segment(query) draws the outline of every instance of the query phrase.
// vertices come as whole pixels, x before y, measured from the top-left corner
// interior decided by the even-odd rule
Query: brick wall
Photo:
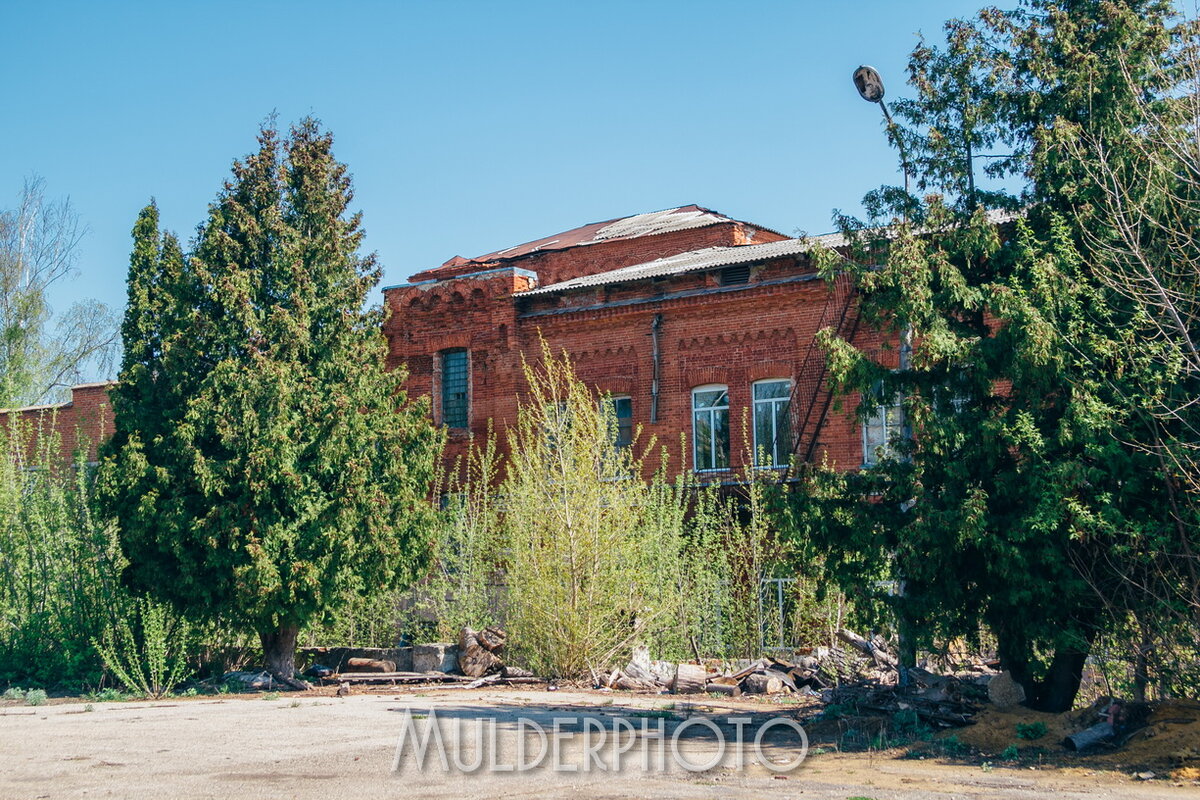
[[[691,436],[691,391],[709,382],[727,385],[730,405],[731,455],[734,469],[743,464],[752,447],[742,430],[749,430],[752,382],[769,378],[798,379],[809,359],[820,356],[811,345],[830,300],[828,290],[804,258],[787,258],[756,266],[748,285],[719,287],[715,273],[688,273],[669,278],[525,297],[513,296],[533,279],[509,267],[483,275],[394,288],[384,292],[392,313],[387,325],[391,366],[408,365],[410,395],[431,394],[437,421],[439,351],[464,347],[469,353],[471,415],[469,428],[451,430],[447,462],[464,453],[469,434],[485,435],[489,418],[499,431],[515,420],[518,399],[525,391],[521,362],[539,357],[541,336],[555,352],[567,351],[580,377],[600,391],[632,397],[634,424],[670,448],[673,473],[680,469],[680,434]],[[830,410],[818,441],[817,458],[827,458],[841,469],[856,468],[862,463],[861,431],[852,417],[858,399],[845,397],[840,411]],[[523,259],[521,266],[539,265],[539,286],[564,279],[562,272],[543,280],[541,270],[575,269],[581,274],[598,271],[583,263],[596,246],[587,246],[539,262]],[[606,263],[624,266],[644,261],[644,241],[607,243]],[[652,374],[651,325],[659,314],[660,385],[657,422],[650,423]],[[713,227],[671,234],[678,253],[713,245]],[[879,347],[865,331],[855,338],[860,348]],[[661,247],[666,236],[648,237]],[[616,244],[628,249],[629,255],[618,254]]]
[[[25,456],[27,463],[33,464],[40,460],[36,451],[47,433],[58,434],[58,458],[63,464],[72,461],[78,451],[83,450],[85,461],[94,462],[99,444],[113,432],[113,417],[108,395],[112,382],[72,386],[70,401],[64,403],[15,409],[4,411],[6,424],[14,414],[30,433]]]

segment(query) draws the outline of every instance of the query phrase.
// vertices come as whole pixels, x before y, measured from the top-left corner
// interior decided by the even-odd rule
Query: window
[[[466,428],[468,424],[468,355],[465,349],[445,350],[441,355],[441,420],[444,425],[454,428]]]
[[[619,396],[605,399],[610,405],[613,416],[611,423],[614,427],[610,434],[616,447],[625,448],[632,446],[633,431],[632,398],[627,396]]]
[[[790,431],[790,402],[791,384],[789,380],[765,380],[753,384],[753,419],[755,466],[772,468],[788,466],[791,444]]]
[[[697,471],[728,469],[729,463],[729,411],[727,386],[704,386],[693,389],[692,396],[694,452],[694,466]]]
[[[900,402],[900,397],[896,396],[890,404],[880,406],[863,422],[863,463],[867,466],[874,466],[884,459],[896,456],[894,443],[897,438],[907,438],[908,432],[904,412]]]

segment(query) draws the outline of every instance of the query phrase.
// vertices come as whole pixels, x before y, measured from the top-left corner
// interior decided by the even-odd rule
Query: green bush
[[[1042,721],[1038,721],[1031,723],[1017,723],[1015,727],[1017,737],[1026,740],[1031,741],[1039,739],[1043,737],[1047,734],[1048,730],[1047,726]]]
[[[28,691],[25,695],[25,700],[28,705],[33,706],[39,706],[44,704],[48,699],[47,694],[44,690],[38,689]]]
[[[53,412],[39,422],[40,435],[14,415],[5,416],[0,426],[0,681],[24,682],[36,685],[77,687],[98,682],[102,666],[89,642],[125,613],[130,601],[117,580],[124,563],[112,530],[97,524],[90,511],[92,484],[90,469],[81,457],[74,463],[62,463],[59,438],[53,431]]]

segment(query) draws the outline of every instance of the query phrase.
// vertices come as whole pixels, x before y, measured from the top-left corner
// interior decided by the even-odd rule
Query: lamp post
[[[905,203],[904,220],[908,219],[907,208],[910,191],[910,172],[908,159],[902,138],[883,100],[885,91],[882,79],[877,70],[867,65],[862,65],[854,71],[852,78],[857,91],[864,100],[879,105],[886,121],[889,139],[894,142],[899,150],[904,177]],[[909,682],[908,670],[915,666],[915,646],[907,616],[903,611],[897,610],[897,632],[899,656],[897,669],[899,686],[907,686]],[[911,350],[912,334],[911,327],[906,324],[901,335],[900,370],[908,370]],[[905,582],[902,575],[897,574],[895,594],[899,599],[905,597]],[[905,513],[912,507],[909,503],[901,504],[901,512]]]
[[[906,201],[910,190],[910,172],[907,154],[902,139],[886,105],[883,101],[885,91],[882,79],[877,70],[867,65],[862,65],[854,71],[852,78],[857,91],[864,100],[879,105],[887,123],[889,139],[895,143],[900,153],[904,182]]]

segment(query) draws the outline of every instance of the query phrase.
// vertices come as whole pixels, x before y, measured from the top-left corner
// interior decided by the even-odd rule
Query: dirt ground
[[[431,714],[442,722],[488,720],[509,743],[520,717],[550,726],[556,717],[578,732],[584,718],[606,728],[618,717],[652,729],[662,720],[668,732],[689,717],[764,719],[779,715],[803,719],[804,708],[744,700],[703,700],[690,705],[668,696],[627,696],[592,692],[503,689],[469,690],[424,687],[338,697],[311,693],[209,697],[158,702],[59,702],[37,707],[8,704],[0,708],[0,798],[201,798],[252,797],[317,798],[349,797],[496,798],[746,798],[783,797],[890,800],[926,800],[930,798],[1179,798],[1200,796],[1200,786],[1180,778],[1138,780],[1122,765],[1044,766],[946,760],[931,754],[921,760],[901,751],[832,753],[814,728],[812,753],[796,769],[777,775],[752,753],[741,768],[727,763],[698,773],[629,758],[619,771],[558,772],[548,768],[521,772],[443,770],[432,757],[421,770],[407,751],[394,771],[402,726],[427,724]],[[715,742],[698,726],[680,739],[693,765],[715,752]],[[587,764],[577,735],[562,739],[564,765]],[[781,763],[796,753],[795,741],[780,741],[774,750],[767,738],[766,760]]]

